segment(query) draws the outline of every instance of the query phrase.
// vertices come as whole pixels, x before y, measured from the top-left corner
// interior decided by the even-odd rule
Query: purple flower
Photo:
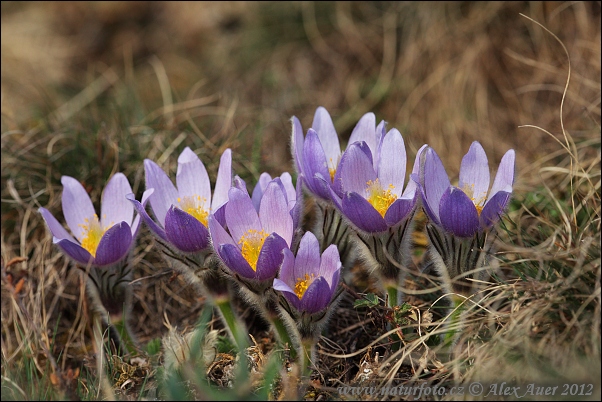
[[[283,259],[282,250],[290,247],[293,234],[293,220],[290,214],[286,196],[277,178],[268,183],[260,199],[258,211],[254,206],[248,192],[233,186],[229,191],[228,203],[225,208],[225,227],[213,214],[209,216],[209,228],[214,248],[220,258],[231,270],[245,278],[263,281],[274,278]]]
[[[132,196],[128,197],[132,202],[146,223],[157,236],[173,245],[180,251],[189,253],[202,251],[209,246],[208,217],[210,213],[219,216],[223,216],[223,207],[227,200],[228,191],[232,184],[231,163],[231,150],[227,149],[221,156],[215,188],[212,196],[209,177],[203,163],[191,149],[186,147],[179,156],[176,177],[177,189],[165,172],[153,161],[145,159],[144,163],[147,189],[155,189],[149,200],[158,223],[152,220],[140,203],[134,200]]]
[[[468,152],[463,158],[461,164],[458,188],[451,185],[444,167],[436,152],[430,147],[425,150],[424,162],[421,167],[420,176],[412,175],[413,180],[419,183],[424,209],[431,220],[442,228],[456,236],[465,238],[471,237],[476,233],[492,226],[497,222],[507,206],[511,196],[515,173],[515,150],[508,150],[501,161],[491,189],[489,190],[490,176],[487,156],[482,146],[476,140],[471,146]]]
[[[134,208],[125,196],[133,191],[126,177],[121,173],[117,173],[108,182],[102,194],[101,205],[101,216],[99,220],[89,196],[80,182],[70,176],[62,176],[61,181],[63,185],[62,202],[63,213],[68,226],[73,236],[69,234],[50,212],[44,208],[39,209],[53,236],[53,242],[59,245],[66,254],[80,264],[90,264],[94,266],[104,266],[116,263],[126,258],[134,242],[140,223],[140,216],[134,217]],[[145,192],[142,199],[142,205],[146,204],[150,192]]]
[[[279,185],[286,198],[288,209],[293,220],[293,227],[298,228],[301,221],[302,205],[302,187],[300,182],[301,178],[298,178],[296,187],[293,185],[290,173],[285,172],[279,177],[274,179]],[[252,199],[255,210],[259,212],[260,202],[265,191],[268,185],[272,180],[271,176],[267,173],[262,173],[252,193]]]
[[[416,185],[413,181],[409,181],[404,191],[407,158],[403,139],[399,131],[392,128],[385,136],[381,137],[374,154],[365,142],[356,142],[348,147],[342,157],[337,174],[340,178],[341,184],[339,191],[334,187],[331,193],[331,198],[335,204],[348,219],[360,230],[369,233],[379,233],[397,225],[413,211],[416,203]],[[412,171],[417,174],[419,170],[419,157],[425,145],[419,151]]]
[[[325,309],[331,302],[339,282],[340,272],[342,266],[336,245],[331,245],[320,255],[319,242],[311,232],[307,232],[301,240],[296,258],[289,249],[284,249],[284,257],[280,271],[279,278],[274,279],[273,285],[274,289],[280,291],[293,307],[299,311],[311,314],[317,313]]]
[[[341,156],[341,150],[338,137],[331,118],[325,108],[319,106],[315,113],[312,126],[308,131],[307,135],[304,139],[302,126],[296,117],[292,117],[292,141],[293,155],[298,173],[302,176],[306,185],[310,192],[324,200],[330,201],[330,192],[329,187],[334,185],[337,190],[340,180],[337,173]],[[360,141],[364,141],[375,159],[376,148],[384,132],[384,121],[376,127],[374,113],[366,113],[358,122],[352,133],[348,145]]]

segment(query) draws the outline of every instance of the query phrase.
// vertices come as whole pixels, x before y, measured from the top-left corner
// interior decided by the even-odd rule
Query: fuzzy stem
[[[241,350],[249,346],[248,337],[243,329],[246,326],[239,320],[235,314],[229,299],[228,297],[218,297],[214,299],[214,303],[219,313],[220,317],[226,328],[230,337]]]
[[[463,314],[465,310],[465,306],[463,304],[464,299],[456,297],[452,299],[452,311],[448,321],[446,321],[446,332],[442,335],[443,341],[446,346],[450,346],[456,343],[460,335],[461,330],[461,326],[463,318]]]
[[[310,365],[315,359],[315,353],[316,355],[315,346],[315,342],[313,338],[302,338],[300,344],[299,357],[301,368],[301,375],[308,378],[311,374],[312,370]]]

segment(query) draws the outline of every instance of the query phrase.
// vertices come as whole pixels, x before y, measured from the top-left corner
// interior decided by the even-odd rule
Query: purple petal
[[[95,214],[95,210],[88,194],[80,182],[73,178],[68,176],[62,176],[61,181],[63,185],[62,202],[62,208],[64,217],[69,228],[77,240],[81,241],[87,234],[85,229],[81,226],[85,223],[86,219],[91,220]]]
[[[229,190],[229,200],[226,206],[225,212],[226,220],[230,233],[235,242],[237,242],[250,230],[262,231],[262,227],[257,213],[248,194],[240,189],[234,187]]]
[[[295,229],[299,227],[301,223],[301,218],[303,210],[303,195],[302,191],[303,185],[303,180],[302,176],[298,176],[295,188],[295,201],[293,209],[290,211],[293,221],[293,228]],[[289,201],[289,208],[290,206],[290,199]]]
[[[500,190],[505,192],[512,193],[512,187],[514,182],[515,174],[515,151],[511,149],[504,155],[501,161],[489,195],[490,199],[496,195]]]
[[[311,191],[323,198],[327,199],[328,195],[320,193],[320,188],[314,184],[314,178],[316,174],[322,175],[322,177],[330,179],[329,166],[326,155],[316,132],[312,129],[310,129],[305,140],[303,152],[303,172],[307,179],[307,184]],[[337,159],[334,166],[336,167]]]
[[[480,217],[484,228],[493,226],[500,218],[504,212],[510,200],[511,193],[503,191],[498,191],[493,197],[489,199],[481,212]]]
[[[256,279],[256,273],[242,255],[240,250],[237,246],[230,244],[223,244],[218,247],[216,251],[223,261],[227,267],[234,272],[248,279]]]
[[[312,282],[305,292],[301,300],[300,306],[300,310],[305,311],[311,314],[316,313],[327,307],[331,300],[333,294],[329,284],[325,278],[319,277]]]
[[[153,232],[163,240],[168,241],[168,239],[163,228],[153,221],[146,211],[144,206],[138,201],[134,199],[134,194],[128,194],[126,197],[134,206],[139,215],[142,219]],[[155,190],[153,189],[149,189],[144,192],[148,195],[147,191]]]
[[[207,229],[201,222],[191,215],[174,206],[172,206],[167,213],[165,221],[165,233],[170,243],[183,252],[197,252],[206,249],[209,244],[209,233]]]
[[[154,162],[149,159],[145,159],[144,162],[145,172],[146,188],[154,188],[155,191],[149,200],[155,216],[160,225],[164,226],[166,213],[172,205],[177,204],[178,193],[175,187],[165,172]]]
[[[308,231],[303,236],[300,242],[295,260],[293,281],[300,276],[302,278],[305,274],[313,274],[319,277],[320,263],[320,248],[319,243],[314,234]]]
[[[112,264],[126,257],[130,249],[133,244],[131,228],[126,222],[120,222],[108,229],[101,238],[96,251],[96,256],[93,263],[96,265],[100,266]]]
[[[340,272],[342,266],[339,253],[336,245],[332,244],[325,249],[321,256],[320,264],[319,265],[319,269],[316,276],[321,276],[325,278],[331,287],[338,285],[338,278],[337,272]]]
[[[277,233],[286,241],[289,246],[292,239],[293,231],[293,223],[292,218],[289,212],[285,196],[280,187],[274,180],[267,187],[262,198],[259,213],[262,228],[267,233]]]
[[[367,187],[369,181],[375,181],[377,176],[374,170],[372,162],[366,153],[367,147],[364,143],[354,143],[347,149],[343,155],[339,168],[342,184],[342,188],[343,192],[355,192],[365,196]]]
[[[59,240],[55,238],[55,243],[60,246],[63,251],[77,262],[83,265],[86,265],[92,261],[93,261],[93,258],[89,252],[83,248],[78,244],[66,239]]]
[[[377,168],[377,174],[383,188],[388,188],[389,184],[393,185],[391,192],[399,198],[402,195],[406,171],[406,164],[407,160],[404,142],[400,132],[395,129],[391,129],[386,135],[383,140],[379,161]]]
[[[370,112],[363,115],[358,122],[354,128],[349,139],[348,146],[356,142],[365,142],[370,150],[372,155],[373,161],[375,158],[377,144],[376,139],[376,133],[375,129],[376,123],[376,119],[374,113]]]
[[[441,199],[440,212],[441,223],[444,229],[459,237],[469,237],[473,236],[480,226],[479,217],[475,206],[470,198],[460,189],[453,187],[450,190],[444,193]]]
[[[280,291],[283,295],[296,310],[301,310],[301,302],[297,296],[294,292],[286,283],[279,279],[275,278],[273,283],[273,287],[275,290]]]
[[[416,204],[415,199],[399,199],[393,202],[389,207],[385,215],[384,219],[387,225],[390,227],[394,226],[401,222],[404,218],[410,214]]]
[[[385,135],[386,123],[383,119],[376,128],[375,134],[376,136],[376,150],[374,162],[375,166],[379,166],[379,158],[381,153],[382,147],[382,142]]]
[[[414,199],[417,188],[419,183],[415,180],[409,180],[404,191],[401,198],[406,199]],[[413,169],[411,174],[415,174],[418,179],[420,172],[420,162],[421,156],[424,150],[427,146],[425,143],[418,151],[414,162]]]
[[[280,180],[282,184],[282,190],[286,197],[289,209],[289,212],[295,204],[297,197],[297,192],[295,187],[293,184],[291,175],[287,172],[283,172],[280,177]]]
[[[354,193],[347,193],[342,202],[342,212],[352,223],[362,230],[369,233],[375,233],[387,230],[387,225],[385,221],[378,211],[364,198],[357,193],[353,192]]]
[[[337,165],[341,152],[339,140],[334,125],[330,116],[326,109],[323,107],[318,107],[315,113],[312,128],[316,132],[324,152],[325,158],[328,164],[328,168],[335,169]],[[306,158],[305,153],[302,159]],[[307,142],[307,136],[305,140]]]
[[[141,221],[141,215],[139,212],[134,219],[131,227],[132,233],[132,237],[135,239],[139,230]],[[142,196],[141,205],[144,211],[149,198],[153,193],[154,189],[148,189],[144,191]],[[125,195],[126,200],[131,201],[135,197],[133,193]],[[135,208],[133,203],[132,206]],[[145,211],[146,216],[148,216]]]
[[[177,190],[180,197],[201,197],[201,204],[205,210],[209,210],[211,203],[211,190],[209,177],[204,165],[197,155],[187,146],[179,156],[176,177]]]
[[[430,210],[438,222],[440,215],[439,208],[442,195],[450,188],[450,182],[444,167],[440,159],[434,150],[430,147],[425,150],[425,160],[423,168],[424,177],[421,177],[420,183],[423,185],[426,203],[428,204]]]
[[[101,215],[100,219],[102,227],[107,227],[115,224],[124,221],[130,225],[134,214],[134,206],[126,199],[125,195],[132,193],[131,187],[126,177],[121,173],[116,173],[108,182],[103,192],[101,199]]]
[[[211,204],[211,211],[214,212],[222,206],[228,201],[228,192],[232,185],[232,160],[231,149],[227,148],[223,153],[220,159],[220,164],[218,170],[216,182]]]
[[[291,250],[286,247],[283,251],[283,260],[280,268],[278,277],[288,286],[294,286],[295,282],[295,273],[294,269],[295,263],[295,258]]]
[[[291,140],[293,157],[298,174],[301,174],[303,170],[303,157],[304,139],[303,130],[300,122],[297,117],[293,116],[292,119],[292,135]]]
[[[234,178],[232,183],[232,187],[234,187],[244,192],[248,193],[246,182],[241,178],[237,175]]]
[[[220,245],[229,244],[236,246],[236,242],[232,238],[226,231],[214,214],[210,214],[208,218],[208,226],[212,243],[214,248],[216,252]]]
[[[471,195],[471,197],[476,205],[483,205],[486,198],[490,183],[490,176],[487,156],[482,146],[476,141],[472,143],[468,152],[462,159],[459,178],[459,188]]]
[[[42,207],[38,209],[40,213],[44,219],[53,236],[54,237],[60,240],[66,239],[76,244],[76,241],[64,228],[48,210]]]
[[[256,210],[259,211],[260,202],[264,192],[267,187],[268,183],[272,180],[271,176],[265,172],[261,174],[259,179],[253,190],[252,197],[253,204]]]
[[[259,254],[256,267],[256,279],[261,281],[276,277],[284,257],[283,250],[288,248],[286,241],[278,235],[273,233],[269,236],[266,239]]]

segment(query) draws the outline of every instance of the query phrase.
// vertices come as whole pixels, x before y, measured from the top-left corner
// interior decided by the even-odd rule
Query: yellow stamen
[[[266,238],[267,238],[268,234],[262,230],[260,231],[250,229],[242,236],[238,243],[242,245],[241,248],[241,252],[246,261],[248,262],[254,271],[256,271],[258,258]]]
[[[368,181],[367,184],[368,202],[380,213],[383,218],[391,204],[396,200],[397,200],[397,196],[390,191],[395,188],[391,183],[386,191],[383,189],[377,178],[375,181]]]
[[[208,227],[208,221],[209,211],[204,209],[203,207],[206,202],[206,198],[197,195],[193,196],[187,196],[183,198],[178,198],[177,200],[180,205],[180,209],[181,209],[194,217],[199,221],[205,226]]]
[[[310,274],[312,275],[305,274],[303,279],[301,278],[297,278],[296,283],[294,288],[294,292],[300,300],[303,296],[306,291],[315,278],[315,274]]]
[[[485,198],[485,197],[477,199],[475,199],[474,194],[474,184],[465,184],[463,188],[461,189],[471,200],[475,206],[479,217],[481,213],[484,206]]]
[[[329,168],[329,172],[331,180],[332,181],[334,181],[334,177],[336,173],[336,169],[334,168]]]
[[[85,249],[94,257],[101,239],[104,234],[112,225],[110,225],[103,229],[100,224],[98,217],[95,213],[91,221],[87,218],[85,219],[85,223],[78,225],[83,228],[85,232],[85,235],[81,242],[81,246]]]

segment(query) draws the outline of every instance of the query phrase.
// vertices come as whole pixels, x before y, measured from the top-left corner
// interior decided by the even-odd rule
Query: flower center
[[[300,300],[303,296],[306,291],[315,278],[315,274],[306,274],[305,273],[304,278],[297,278],[296,283],[294,288],[294,292]]]
[[[248,262],[255,272],[259,255],[266,238],[269,235],[262,230],[260,231],[250,229],[242,236],[238,243],[242,245],[241,248],[241,252],[246,261]]]
[[[198,196],[188,196],[181,198],[176,199],[180,205],[180,208],[187,213],[193,216],[205,226],[208,227],[208,219],[209,211],[205,210],[203,207],[206,201],[206,198]]]
[[[474,184],[465,184],[463,188],[461,189],[471,200],[475,206],[479,217],[481,213],[484,206],[485,198],[486,197],[484,197],[477,199],[474,198]]]
[[[95,258],[97,248],[104,233],[113,225],[110,225],[104,229],[101,226],[97,215],[95,213],[91,221],[87,217],[84,221],[84,224],[78,225],[83,228],[85,232],[85,235],[81,242],[81,246],[85,249]]]
[[[368,202],[380,213],[383,218],[391,204],[397,199],[396,195],[390,191],[395,188],[391,183],[386,191],[384,190],[380,183],[378,179],[375,180],[367,182],[367,186]]]

